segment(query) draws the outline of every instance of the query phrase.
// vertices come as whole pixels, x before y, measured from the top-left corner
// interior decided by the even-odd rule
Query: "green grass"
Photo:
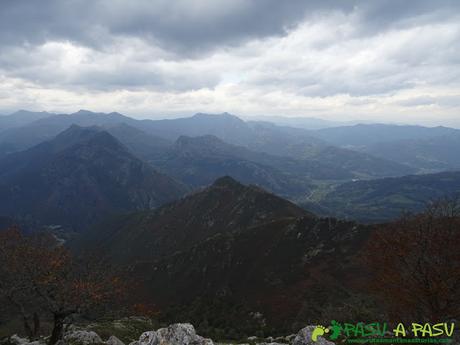
[[[160,327],[158,323],[152,319],[140,317],[131,317],[113,321],[102,321],[88,325],[86,329],[94,331],[104,340],[107,340],[112,334],[127,344],[140,338],[138,337],[144,332],[158,329]]]

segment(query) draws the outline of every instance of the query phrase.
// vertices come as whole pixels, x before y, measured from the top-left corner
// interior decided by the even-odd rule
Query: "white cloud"
[[[457,100],[460,93],[460,18],[455,12],[449,13],[445,8],[408,17],[398,22],[364,34],[363,7],[358,7],[353,11],[344,11],[339,8],[319,11],[305,18],[301,24],[289,28],[284,34],[255,37],[235,44],[216,46],[205,54],[181,55],[161,42],[127,34],[114,35],[103,29],[99,30],[110,39],[101,47],[86,45],[77,40],[51,39],[38,44],[6,45],[0,51],[0,109],[29,108],[44,110],[73,111],[84,108],[100,111],[118,111],[137,116],[227,111],[245,115],[269,115],[316,116],[333,119],[363,119],[404,122],[441,122],[459,115],[460,105]],[[204,20],[199,6],[187,14],[187,21]],[[227,13],[214,5],[209,8],[205,0],[200,4],[218,17]],[[118,22],[120,14],[115,3],[108,17]],[[135,11],[129,16],[138,16],[143,7],[124,7],[124,11]],[[241,11],[244,2],[236,2],[225,11]]]

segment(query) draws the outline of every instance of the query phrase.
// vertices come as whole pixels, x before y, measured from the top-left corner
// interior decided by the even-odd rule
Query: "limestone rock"
[[[186,323],[180,324],[173,324],[166,328],[158,329],[157,334],[160,340],[160,345],[213,345],[212,339],[207,339],[197,335],[193,325]]]
[[[156,331],[149,331],[148,332],[144,332],[140,337],[138,342],[136,342],[140,345],[158,345],[159,343],[159,339]]]
[[[214,345],[211,339],[204,338],[196,334],[194,327],[190,324],[184,323],[182,324],[174,324],[156,331],[144,332],[136,342],[133,342],[129,345]]]
[[[71,344],[85,345],[96,344],[102,344],[103,342],[99,335],[93,331],[77,330],[65,334],[63,339],[64,343]]]
[[[110,336],[106,343],[108,345],[125,345],[121,340],[116,337],[117,336],[111,335],[113,336]]]
[[[9,338],[9,342],[10,344],[19,345],[43,345],[43,343],[39,341],[35,341],[31,342],[26,338],[22,338],[15,334]]]

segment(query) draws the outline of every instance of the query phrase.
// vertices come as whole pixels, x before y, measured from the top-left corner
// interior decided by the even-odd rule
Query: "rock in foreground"
[[[171,325],[166,328],[162,328],[156,331],[145,332],[140,336],[139,340],[132,343],[129,345],[214,345],[212,340],[197,335],[193,325],[185,323],[181,324],[175,324]]]
[[[138,340],[130,343],[129,345],[214,345],[212,340],[196,334],[194,326],[188,323],[177,323],[167,327],[142,333]],[[271,337],[259,341],[256,337],[248,337],[249,343],[257,345],[336,345],[332,342],[327,340],[323,337],[319,336],[315,343],[312,339],[312,333],[316,326],[307,326],[299,331],[296,335],[274,339]],[[62,340],[58,342],[58,345],[125,345],[122,341],[113,335],[109,337],[107,341],[103,341],[99,335],[93,331],[78,329],[73,329],[65,334]],[[38,341],[32,342],[14,335],[9,340],[6,344],[13,345],[46,345],[45,338]]]

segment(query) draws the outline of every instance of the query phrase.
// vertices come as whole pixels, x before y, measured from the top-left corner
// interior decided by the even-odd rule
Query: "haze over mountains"
[[[368,153],[377,157],[384,158],[410,166],[424,172],[433,172],[445,170],[454,170],[460,168],[459,159],[455,151],[460,141],[460,130],[441,126],[435,127],[385,125],[379,124],[371,124],[322,129],[316,132],[318,137],[333,144]]]
[[[62,218],[68,218],[67,225],[87,227],[103,217],[89,216],[87,220],[79,216],[87,211],[71,211],[70,204],[81,197],[81,181],[87,182],[93,204],[103,205],[104,213],[156,207],[185,193],[206,187],[222,176],[228,175],[243,183],[255,185],[323,214],[353,217],[366,221],[384,220],[393,217],[402,209],[417,211],[428,199],[427,194],[406,184],[413,180],[402,176],[455,170],[460,167],[456,149],[460,140],[460,130],[444,127],[401,126],[378,124],[362,124],[313,130],[278,125],[265,121],[244,121],[233,115],[225,113],[219,115],[197,114],[191,117],[165,120],[136,120],[118,113],[98,113],[83,110],[69,115],[21,111],[1,118],[0,129],[1,182],[4,199],[10,199],[15,191],[15,203],[7,202],[1,207],[3,216],[32,219],[41,214],[39,223],[63,223]],[[379,200],[378,216],[357,214],[354,193],[343,192],[350,181],[371,180],[374,197]],[[393,177],[392,184],[397,186],[393,198],[384,197],[384,190],[387,183],[386,177]],[[44,212],[41,208],[34,210],[29,207],[41,198],[55,204]],[[451,189],[445,188],[435,195],[453,194],[457,191],[455,183]],[[90,160],[90,150],[95,150],[91,154],[101,160],[98,172],[96,162]],[[429,183],[441,175],[430,175],[430,178],[420,180],[420,184]],[[71,213],[57,216],[61,208]],[[90,142],[82,133],[93,133]],[[412,190],[411,195],[402,196],[405,189]],[[406,198],[404,203],[392,202],[399,198]],[[368,182],[354,185],[358,190]]]

